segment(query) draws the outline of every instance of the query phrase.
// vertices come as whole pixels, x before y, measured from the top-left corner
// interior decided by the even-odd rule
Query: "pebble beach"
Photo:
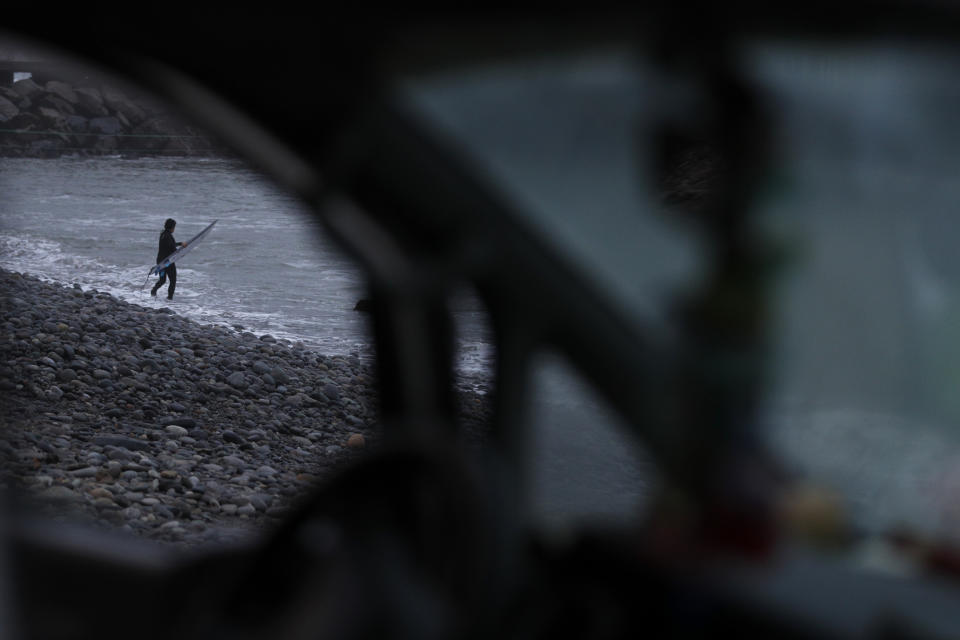
[[[67,520],[181,547],[241,541],[277,525],[301,497],[343,465],[377,447],[379,436],[371,365],[354,356],[324,355],[298,344],[228,326],[201,324],[178,315],[168,307],[146,307],[120,300],[106,293],[45,281],[30,275],[0,269],[0,449],[4,488],[46,519]],[[458,390],[466,424],[482,425],[486,419],[485,395],[466,385]]]

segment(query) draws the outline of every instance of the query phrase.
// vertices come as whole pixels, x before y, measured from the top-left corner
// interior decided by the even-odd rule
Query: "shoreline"
[[[143,307],[91,289],[47,282],[38,277],[0,269],[0,389],[5,401],[0,417],[0,455],[4,461],[3,486],[38,509],[46,517],[65,519],[185,547],[242,540],[269,530],[316,484],[377,445],[379,438],[371,365],[351,356],[325,356],[300,345],[213,325],[203,325],[165,309]],[[462,420],[468,432],[479,432],[488,418],[486,396],[458,386]]]

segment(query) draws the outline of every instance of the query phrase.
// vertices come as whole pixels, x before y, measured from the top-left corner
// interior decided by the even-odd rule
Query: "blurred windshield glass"
[[[954,79],[958,61],[934,51],[910,51],[882,45],[842,50],[759,43],[745,52],[745,75],[760,91],[774,117],[779,166],[771,183],[759,184],[758,223],[786,244],[793,259],[776,288],[775,374],[765,416],[775,447],[798,475],[829,486],[842,496],[859,529],[886,529],[903,524],[940,535],[960,530],[956,498],[960,491],[960,309],[960,260],[953,249],[960,223],[954,211],[960,186],[956,179],[960,145],[960,87]],[[612,303],[648,328],[669,328],[668,301],[695,279],[704,265],[695,236],[668,219],[648,180],[643,135],[660,110],[658,79],[625,52],[514,64],[408,83],[406,97],[442,133],[457,142],[476,165],[515,202],[524,219],[608,295]]]
[[[906,525],[936,535],[956,536],[960,531],[956,501],[960,491],[960,358],[960,263],[955,250],[960,224],[956,211],[960,187],[956,179],[960,146],[960,87],[956,82],[957,57],[940,51],[877,45],[855,49],[764,45],[755,47],[748,59],[752,76],[767,92],[779,117],[783,188],[765,205],[761,216],[789,240],[798,259],[781,282],[779,313],[779,372],[771,417],[777,442],[802,471],[840,488],[858,523],[869,531]]]
[[[463,145],[478,168],[519,204],[524,220],[578,266],[619,305],[645,323],[663,322],[664,295],[671,294],[698,273],[700,256],[692,238],[657,214],[662,208],[646,180],[645,158],[638,148],[639,126],[649,117],[643,70],[628,52],[613,52],[601,55],[537,61],[419,80],[406,86],[408,98],[434,126]]]

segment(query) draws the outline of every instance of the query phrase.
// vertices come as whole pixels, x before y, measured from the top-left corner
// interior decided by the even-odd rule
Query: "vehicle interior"
[[[2,30],[126,79],[171,103],[283,189],[295,193],[365,272],[369,291],[383,444],[302,500],[283,526],[253,544],[184,557],[34,520],[4,517],[0,622],[10,638],[127,637],[132,621],[149,620],[152,636],[189,638],[510,638],[759,635],[793,638],[960,638],[960,441],[954,320],[960,273],[953,250],[960,130],[957,68],[960,9],[949,4],[896,2],[711,8],[671,2],[620,11],[486,11],[336,16],[282,10],[142,7],[134,16],[88,6],[83,26],[44,19],[36,7],[5,9]],[[491,419],[479,448],[465,446],[455,398],[456,327],[449,305],[465,289],[481,301],[492,341]],[[538,475],[537,454],[552,446],[550,427],[560,421],[610,424],[619,453],[600,452],[581,472],[573,465],[557,477]],[[298,85],[297,102],[280,100],[249,79],[268,76],[275,85]],[[583,393],[595,414],[542,400],[559,387],[566,398]],[[607,467],[623,464],[626,481],[611,486]],[[587,457],[598,435],[569,445]],[[551,483],[562,497],[554,504],[539,491]]]

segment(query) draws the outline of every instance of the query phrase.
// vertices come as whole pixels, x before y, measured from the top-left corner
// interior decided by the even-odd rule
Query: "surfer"
[[[173,236],[173,232],[176,226],[176,221],[169,217],[165,222],[164,229],[161,233],[159,239],[159,246],[157,258],[158,265],[168,256],[176,251],[178,247],[186,247],[188,243],[177,243]],[[158,281],[151,290],[151,296],[156,296],[158,289],[163,286],[169,276],[168,300],[172,300],[176,285],[176,264],[173,263],[158,272],[159,277]]]

